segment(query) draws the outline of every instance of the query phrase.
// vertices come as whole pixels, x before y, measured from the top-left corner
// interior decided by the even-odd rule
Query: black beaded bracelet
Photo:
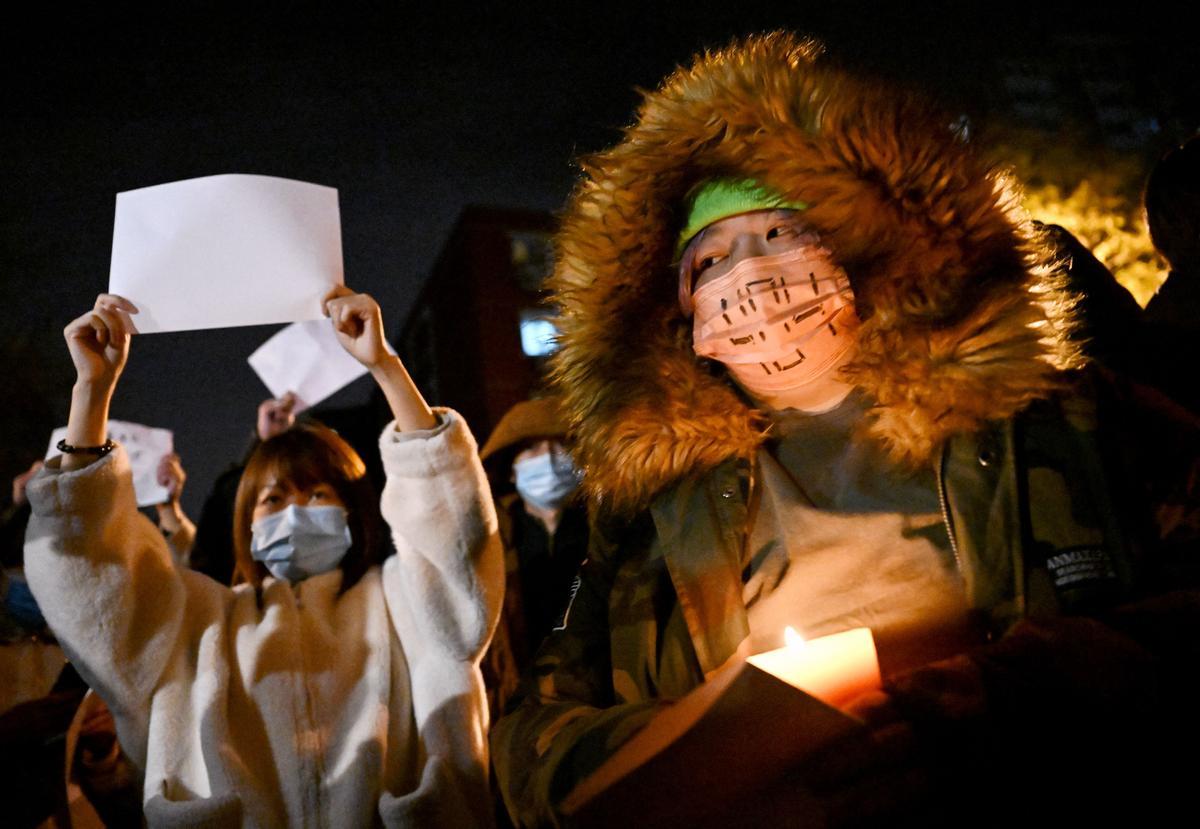
[[[63,439],[56,444],[56,448],[61,452],[65,454],[92,454],[103,457],[112,451],[116,445],[110,437],[101,446],[76,446],[69,444]]]

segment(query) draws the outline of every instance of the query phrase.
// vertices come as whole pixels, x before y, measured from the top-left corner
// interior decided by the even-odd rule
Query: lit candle
[[[748,657],[747,662],[834,707],[839,707],[863,693],[880,688],[881,678],[873,636],[869,628],[857,628],[807,641],[789,626],[785,632],[785,647]]]

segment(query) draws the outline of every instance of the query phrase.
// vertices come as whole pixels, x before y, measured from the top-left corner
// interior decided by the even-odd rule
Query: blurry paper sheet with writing
[[[279,398],[290,391],[298,397],[296,411],[315,406],[348,384],[367,373],[367,369],[341,347],[329,318],[295,323],[282,329],[256,350],[247,361],[275,397]]]
[[[340,218],[336,188],[268,176],[230,174],[191,179],[117,194],[109,291],[130,299],[141,311],[133,318],[140,333],[201,329],[310,320],[322,317],[320,301],[330,288],[343,282]]]
[[[167,489],[159,484],[157,478],[158,465],[163,457],[173,452],[173,432],[167,429],[150,427],[139,424],[117,420],[108,420],[108,437],[122,445],[130,461],[136,498],[139,507],[165,503],[169,496]],[[57,448],[57,443],[66,437],[67,427],[60,427],[52,433],[46,459],[61,454]]]

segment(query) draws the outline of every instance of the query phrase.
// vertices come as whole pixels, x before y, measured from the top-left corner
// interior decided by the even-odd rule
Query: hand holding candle
[[[840,707],[864,693],[881,688],[881,678],[873,636],[869,628],[857,628],[805,642],[790,626],[785,633],[787,644],[782,648],[748,657],[747,662],[834,707]]]

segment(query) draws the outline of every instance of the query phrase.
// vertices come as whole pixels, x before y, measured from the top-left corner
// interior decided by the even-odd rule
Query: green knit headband
[[[697,184],[685,198],[686,221],[678,237],[675,253],[676,259],[680,256],[687,245],[698,233],[713,223],[729,217],[759,210],[778,209],[804,210],[808,207],[807,203],[786,200],[780,193],[752,179],[712,178]]]

